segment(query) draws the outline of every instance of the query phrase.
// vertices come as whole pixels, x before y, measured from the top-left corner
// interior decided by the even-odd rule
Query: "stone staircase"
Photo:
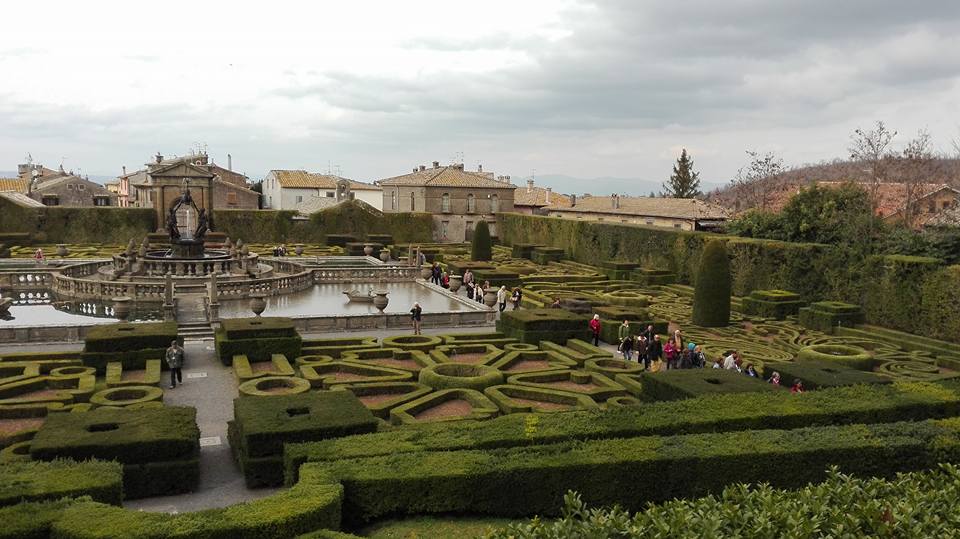
[[[186,340],[195,340],[214,339],[214,332],[209,322],[203,321],[196,321],[192,322],[178,322],[178,336]]]

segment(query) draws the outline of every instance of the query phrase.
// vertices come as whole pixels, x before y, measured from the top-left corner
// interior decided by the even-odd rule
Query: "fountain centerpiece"
[[[209,227],[209,219],[205,209],[199,209],[193,199],[188,186],[184,185],[181,195],[169,209],[165,227],[170,239],[172,257],[184,259],[203,259],[205,254],[204,240]]]

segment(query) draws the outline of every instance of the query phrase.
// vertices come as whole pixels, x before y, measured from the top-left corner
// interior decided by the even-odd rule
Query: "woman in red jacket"
[[[596,313],[589,323],[590,329],[593,335],[593,342],[594,346],[598,346],[601,329],[600,317]]]

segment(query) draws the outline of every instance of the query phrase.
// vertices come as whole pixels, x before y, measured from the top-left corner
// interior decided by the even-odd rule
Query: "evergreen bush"
[[[697,276],[693,303],[692,320],[694,324],[704,327],[721,327],[729,325],[730,315],[731,282],[730,265],[725,243],[718,240],[707,242],[700,260]]]
[[[492,260],[492,242],[488,225],[485,220],[480,220],[476,226],[473,235],[471,249],[471,259],[474,261],[487,261]]]

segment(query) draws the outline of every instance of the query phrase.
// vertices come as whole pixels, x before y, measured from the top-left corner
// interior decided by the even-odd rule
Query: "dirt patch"
[[[416,419],[426,421],[456,417],[468,416],[474,407],[467,401],[462,399],[452,399],[422,411],[414,416]]]
[[[382,358],[381,359],[369,360],[369,362],[385,367],[398,368],[408,370],[417,370],[421,367],[413,360],[408,359],[404,360],[402,359]]]
[[[121,376],[121,381],[141,382],[145,380],[146,370],[133,370],[129,371],[123,370]]]
[[[461,353],[457,354],[448,354],[448,358],[453,362],[471,364],[477,364],[482,362],[485,358],[487,354],[485,353]]]
[[[601,388],[601,386],[590,382],[581,384],[568,380],[563,381],[559,381],[544,383],[543,385],[553,388],[567,390],[577,392],[583,392]]]
[[[369,378],[366,376],[353,373],[349,372],[339,371],[337,372],[325,375],[325,378],[331,378],[337,382],[343,382],[364,380]]]
[[[357,398],[367,407],[378,406],[387,402],[398,399],[403,394],[391,393],[385,393],[381,394],[376,394],[360,396]]]
[[[253,374],[270,373],[275,372],[274,365],[272,361],[264,361],[262,362],[254,362],[249,364]]]
[[[527,399],[516,397],[510,397],[511,401],[518,404],[531,406],[543,410],[551,411],[562,410],[568,410],[572,408],[572,406],[564,404],[535,400]]]
[[[38,428],[44,423],[46,417],[36,417],[34,418],[6,419],[0,421],[0,437],[4,437],[21,431]]]
[[[544,360],[525,360],[514,363],[504,370],[506,372],[524,372],[541,370],[545,370],[552,367],[548,361]]]

